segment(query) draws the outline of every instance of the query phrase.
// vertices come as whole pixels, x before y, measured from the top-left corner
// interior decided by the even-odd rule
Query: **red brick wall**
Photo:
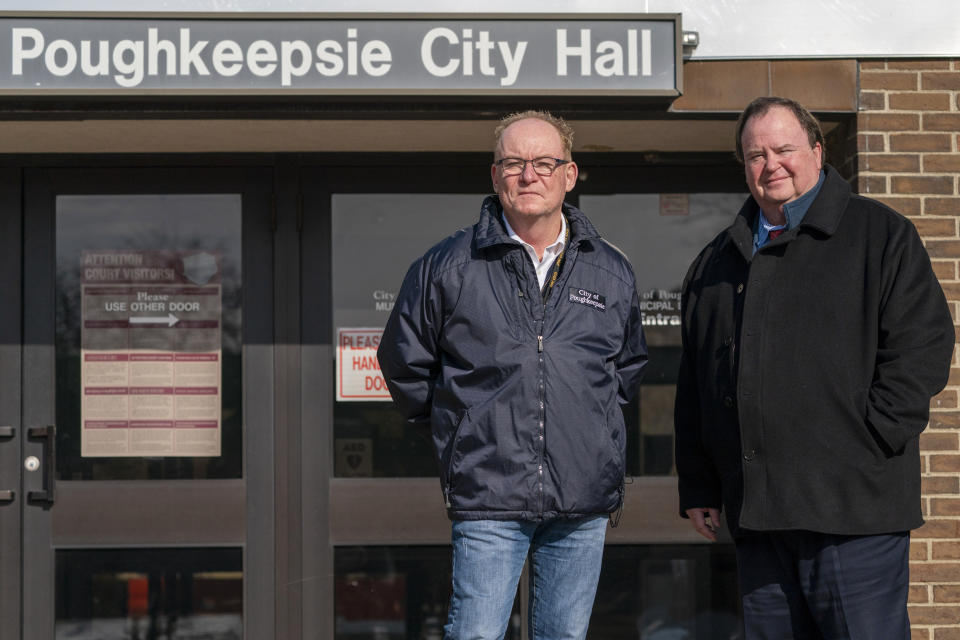
[[[856,185],[860,192],[887,203],[911,219],[922,236],[944,290],[956,322],[960,317],[960,278],[958,272],[960,241],[957,224],[960,214],[960,59],[897,60],[865,60],[860,63],[860,102],[857,125]],[[911,546],[911,576],[910,609],[914,640],[960,640],[960,410],[957,405],[960,388],[960,363],[955,352],[954,366],[947,388],[932,400],[930,425],[921,437],[924,512],[927,524],[913,534]]]

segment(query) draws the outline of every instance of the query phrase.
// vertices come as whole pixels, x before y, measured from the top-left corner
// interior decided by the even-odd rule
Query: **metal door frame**
[[[19,169],[3,167],[0,171],[0,301],[0,390],[0,491],[10,491],[9,499],[0,500],[0,627],[14,638],[20,637],[21,581],[20,550],[21,546],[21,499],[23,494],[21,482],[21,355],[21,259],[22,255],[21,174]]]
[[[19,497],[41,488],[42,473],[26,474],[17,501],[23,508],[22,583],[22,636],[44,640],[53,638],[54,559],[56,548],[97,548],[123,546],[239,546],[243,547],[244,597],[244,633],[247,638],[268,638],[275,634],[275,565],[274,424],[275,420],[273,274],[273,177],[270,171],[256,167],[217,169],[206,166],[185,168],[119,166],[90,168],[26,168],[23,183],[23,312],[30,314],[23,331],[22,407],[23,425],[51,425],[55,419],[51,393],[54,372],[55,202],[56,194],[167,193],[242,193],[243,350],[243,473],[240,479],[155,481],[58,481],[57,499],[52,508],[25,504]],[[158,523],[157,512],[167,516],[187,504],[188,517],[163,531],[144,534]],[[42,444],[21,438],[24,457],[34,455],[42,459]],[[113,516],[89,518],[90,509],[103,504],[108,495]]]

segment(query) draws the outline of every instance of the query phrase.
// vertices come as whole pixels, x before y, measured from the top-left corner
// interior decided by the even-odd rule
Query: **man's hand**
[[[718,508],[692,508],[685,511],[696,531],[709,540],[713,542],[717,542],[717,532],[720,525],[720,513]]]

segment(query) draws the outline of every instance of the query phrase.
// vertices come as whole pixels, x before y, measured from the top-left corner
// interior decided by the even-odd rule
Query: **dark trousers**
[[[844,536],[804,531],[752,533],[735,539],[746,640],[910,640],[910,631],[907,607],[909,580],[909,533],[862,536]]]

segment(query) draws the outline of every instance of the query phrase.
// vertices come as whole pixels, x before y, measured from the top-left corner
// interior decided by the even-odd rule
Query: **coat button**
[[[723,339],[723,345],[725,346],[729,346],[733,343],[733,338],[729,336]]]
[[[728,408],[732,408],[734,405],[734,399],[730,396],[728,395],[723,398],[723,402],[724,406]]]
[[[753,460],[757,457],[758,453],[757,449],[750,449],[745,451],[743,458],[745,461],[749,462]]]
[[[742,293],[744,289],[744,287],[743,283],[741,283],[737,285],[736,291],[738,294]]]

